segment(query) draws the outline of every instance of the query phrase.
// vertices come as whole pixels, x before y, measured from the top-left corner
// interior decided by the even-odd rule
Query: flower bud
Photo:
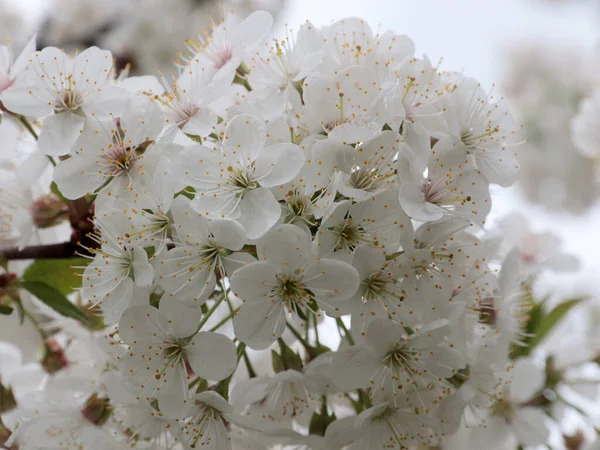
[[[9,439],[11,435],[11,434],[10,430],[6,428],[1,419],[0,420],[0,447],[4,448],[6,443]],[[9,450],[13,447],[8,447]]]
[[[59,198],[52,194],[47,194],[36,199],[31,207],[31,212],[35,225],[41,229],[50,227],[58,224],[65,218],[68,211],[67,207]]]
[[[565,445],[568,450],[581,450],[586,442],[585,436],[582,431],[578,430],[572,435],[563,435],[563,440],[564,438]]]
[[[100,397],[94,392],[87,400],[81,412],[84,418],[89,422],[95,425],[100,426],[104,425],[108,420],[113,412],[113,408],[110,403],[109,399],[105,397]]]
[[[44,353],[42,357],[41,364],[47,373],[51,374],[56,372],[68,366],[69,362],[64,351],[60,346],[56,340],[50,340],[44,347]]]
[[[5,413],[12,410],[12,409],[16,408],[17,404],[11,387],[6,387],[0,382],[0,414]]]

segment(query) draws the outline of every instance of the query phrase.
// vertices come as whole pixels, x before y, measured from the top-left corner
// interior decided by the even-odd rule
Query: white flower
[[[177,435],[178,440],[184,443],[185,449],[193,449],[200,448],[208,450],[230,450],[231,446],[229,434],[229,424],[231,420],[230,416],[233,412],[233,408],[225,399],[215,392],[211,391],[206,391],[194,396],[193,402],[187,412],[188,419],[181,425],[181,430]]]
[[[18,77],[13,85],[2,93],[1,100],[8,110],[23,115],[37,117],[46,117],[38,142],[39,147],[44,153],[55,156],[69,154],[83,128],[86,116],[103,117],[111,115],[119,116],[127,99],[127,92],[107,82],[111,75],[113,62],[111,53],[92,47],[72,58],[57,48],[48,47],[34,54],[28,67],[22,76]]]
[[[308,21],[301,25],[295,37],[288,34],[285,39],[275,40],[266,55],[258,55],[252,58],[252,70],[249,77],[249,81],[253,89],[258,89],[259,94],[275,113],[284,108],[287,100],[299,102],[301,97],[296,87],[301,85],[301,81],[320,67],[325,55],[325,51],[323,47],[323,38],[313,24]],[[272,106],[277,104],[279,108]]]
[[[362,202],[353,204],[352,200],[345,200],[334,205],[330,213],[324,216],[317,235],[319,254],[323,257],[333,257],[348,261],[352,258],[352,254],[357,245],[364,244],[380,248],[387,254],[392,254],[398,251],[403,241],[412,234],[413,229],[409,218],[400,207],[398,202],[397,193],[391,190],[384,190]]]
[[[279,225],[257,242],[258,262],[249,264],[235,271],[230,280],[233,293],[245,301],[234,320],[235,335],[253,349],[265,349],[282,335],[286,327],[286,313],[304,316],[312,313],[309,309],[309,304],[314,300],[319,307],[330,314],[335,314],[339,304],[350,298],[356,291],[359,282],[356,270],[348,264],[335,260],[317,258],[309,236],[305,231],[293,225]]]
[[[334,75],[328,75],[316,72],[306,77],[303,86],[303,99],[305,104],[300,121],[300,131],[311,134],[327,133],[330,139],[345,144],[350,144],[366,141],[374,137],[386,123],[382,101],[382,93],[373,70],[369,67],[351,66],[338,72]]]
[[[389,70],[394,71],[406,63],[413,55],[415,50],[413,41],[405,35],[398,35],[390,31],[374,35],[368,23],[358,18],[346,18],[335,23],[329,27],[325,27],[323,31],[328,52],[328,56],[332,58],[331,64],[337,69],[345,68],[354,65],[359,65],[374,68],[379,71]]]
[[[417,408],[406,403],[395,405],[391,402],[381,402],[362,412],[357,417],[349,417],[336,421],[328,427],[326,434],[326,441],[330,448],[342,448],[350,450],[378,450],[384,448],[394,449],[417,448],[421,445],[425,445],[432,432],[432,428],[436,425],[426,408],[433,406],[429,402],[421,403]],[[425,411],[418,410],[425,407]]]
[[[341,173],[341,182],[338,187],[338,191],[345,196],[357,202],[365,201],[388,187],[394,189],[397,182],[395,161],[400,148],[402,154],[411,151],[402,144],[398,133],[388,130],[353,148],[345,145],[339,156],[339,169]]]
[[[181,147],[171,143],[169,136],[160,137],[163,121],[162,116],[154,105],[144,102],[134,104],[122,117],[104,120],[92,118],[87,121],[85,129],[75,144],[76,152],[73,156],[60,163],[55,169],[54,178],[62,194],[71,199],[76,199],[88,194],[98,192],[97,207],[108,209],[119,198],[131,202],[150,188],[157,168],[162,158],[173,160]]]
[[[450,316],[452,304],[452,290],[451,283],[443,278],[436,278],[426,273],[418,277],[404,274],[401,264],[395,259],[387,261],[385,254],[379,249],[362,245],[356,249],[353,258],[353,264],[359,273],[361,283],[359,289],[348,306],[352,315],[352,329],[357,340],[361,341],[370,324],[377,319],[388,319],[401,325],[412,327]]]
[[[158,282],[168,296],[182,301],[203,304],[215,289],[217,279],[214,270],[219,270],[222,276],[231,275],[238,267],[255,260],[250,254],[240,252],[246,240],[243,227],[235,221],[226,219],[206,219],[192,209],[186,197],[180,196],[174,201],[171,211],[176,230],[173,240],[176,246],[158,258],[161,260],[157,267]]]
[[[571,128],[573,136],[573,141],[577,149],[585,156],[593,158],[597,157],[600,151],[600,135],[598,129],[598,125],[600,122],[600,90],[596,90],[593,94],[581,102],[578,115],[571,121]]]
[[[573,255],[562,252],[560,238],[550,231],[542,232],[536,232],[530,229],[526,219],[523,215],[515,213],[503,218],[498,225],[503,239],[504,252],[516,246],[519,256],[519,264],[523,277],[533,275],[545,269],[557,272],[575,272],[579,266],[579,260]]]
[[[118,330],[122,342],[127,345],[127,350],[119,359],[119,365],[124,374],[143,390],[146,399],[156,398],[161,412],[171,415],[180,416],[190,399],[190,394],[187,385],[192,376],[188,374],[188,364],[193,373],[208,380],[221,380],[230,375],[235,368],[237,360],[235,346],[225,335],[209,332],[196,332],[201,313],[199,308],[192,308],[166,297],[160,303],[160,310],[150,306],[133,306],[126,310],[119,322]]]
[[[194,65],[184,68],[181,75],[173,81],[172,87],[165,81],[166,92],[161,95],[155,95],[154,99],[161,105],[167,123],[176,125],[187,134],[205,138],[211,133],[218,120],[217,113],[209,107],[224,94],[230,83],[228,80],[219,79],[213,80],[214,72]]]
[[[11,87],[15,80],[25,69],[29,61],[29,59],[35,51],[36,45],[36,36],[34,35],[25,46],[18,57],[14,60],[11,48],[9,45],[4,45],[0,46],[0,93]]]
[[[451,103],[452,113],[447,115],[450,126],[451,133],[463,142],[467,149],[467,153],[473,157],[477,167],[486,179],[491,183],[507,186],[512,185],[518,176],[519,166],[514,148],[516,144],[517,128],[512,118],[500,103],[491,103],[492,98],[484,93],[479,84],[473,79],[465,78],[459,82],[449,98]]]
[[[82,297],[93,305],[100,305],[104,315],[104,320],[108,325],[117,322],[123,313],[132,303],[147,304],[147,297],[154,278],[154,271],[148,260],[148,255],[142,247],[137,245],[127,246],[116,236],[111,227],[97,223],[101,234],[99,241],[101,248],[92,250],[94,256],[93,261],[86,266],[82,278]]]
[[[299,145],[305,155],[305,163],[300,172],[294,179],[273,189],[275,195],[279,200],[285,202],[281,205],[282,211],[282,222],[291,223],[301,226],[308,228],[316,226],[317,222],[329,209],[335,200],[336,187],[338,186],[337,179],[334,174],[339,147],[327,139],[317,139],[313,137],[308,137]]]
[[[208,39],[188,40],[187,45],[190,54],[186,59],[188,65],[196,65],[202,69],[206,69],[214,73],[215,78],[222,78],[228,82],[232,81],[239,66],[264,39],[269,33],[272,27],[273,19],[271,15],[264,11],[256,11],[240,22],[238,17],[232,14],[228,14],[223,22],[213,27],[212,34]]]
[[[242,409],[246,407],[246,414],[258,414],[270,420],[279,421],[286,419],[302,418],[305,414],[317,411],[320,406],[320,397],[321,393],[317,385],[303,373],[293,370],[287,370],[268,377],[259,377],[250,379],[235,386],[232,396],[234,407]]]
[[[529,359],[520,359],[515,363],[514,368],[508,373],[508,382],[502,383],[497,393],[490,392],[488,399],[488,416],[485,420],[485,427],[472,429],[469,438],[469,445],[477,448],[481,446],[492,449],[505,449],[508,438],[515,437],[518,443],[524,446],[544,445],[549,435],[548,419],[541,408],[526,405],[529,401],[544,388],[545,378],[542,368]]]
[[[438,220],[445,216],[457,217],[478,224],[482,224],[491,209],[491,202],[488,184],[486,180],[470,162],[464,145],[450,137],[446,137],[439,140],[429,151],[429,159],[426,167],[422,167],[415,158],[405,154],[400,154],[398,167],[399,187],[399,196],[400,204],[410,217],[423,222]],[[428,175],[424,175],[426,169]]]
[[[269,189],[292,180],[301,170],[305,160],[304,155],[299,147],[289,142],[266,146],[267,135],[265,123],[257,117],[245,114],[236,115],[226,126],[224,140],[217,150],[202,146],[193,146],[185,149],[181,157],[181,165],[184,177],[190,185],[199,189],[193,204],[194,209],[203,215],[216,218],[228,218],[236,220],[244,226],[248,238],[255,239],[266,233],[277,221],[281,214],[281,208],[274,195]]]
[[[456,357],[456,353],[445,340],[448,333],[448,321],[444,319],[434,322],[408,335],[403,327],[386,319],[378,319],[370,324],[365,337],[364,346],[356,346],[338,351],[333,360],[335,384],[344,390],[372,387],[371,396],[384,395],[395,403],[399,397],[406,399],[415,391],[428,390],[442,397],[451,393],[450,385],[445,379],[452,377],[460,367]],[[412,406],[419,407],[418,400],[413,400],[418,402]]]

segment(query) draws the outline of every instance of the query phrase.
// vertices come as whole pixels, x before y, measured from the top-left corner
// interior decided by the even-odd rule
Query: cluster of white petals
[[[33,41],[14,64],[6,47],[0,49],[0,101],[9,118],[19,118],[39,132],[38,149],[52,160],[55,189],[70,206],[82,199],[93,206],[93,219],[81,253],[89,259],[82,269],[78,303],[103,325],[91,329],[40,304],[44,329],[63,329],[75,338],[49,345],[45,363],[62,367],[37,381],[40,389],[19,391],[18,377],[37,370],[22,364],[11,348],[0,347],[2,382],[14,385],[16,406],[2,413],[0,440],[9,449],[249,449],[366,450],[451,447],[456,434],[468,434],[466,448],[499,449],[546,444],[551,428],[542,393],[549,371],[519,350],[527,339],[528,310],[521,299],[540,270],[571,270],[577,262],[558,250],[553,236],[529,232],[513,218],[489,236],[486,221],[491,208],[490,184],[509,186],[518,178],[519,129],[505,108],[474,80],[459,73],[443,72],[426,58],[416,56],[413,41],[394,32],[374,33],[364,20],[350,18],[319,28],[307,22],[286,38],[267,41],[273,18],[260,10],[243,19],[231,16],[213,27],[212,36],[189,42],[171,81],[115,74],[111,52],[94,47],[72,55],[52,46],[35,52]],[[600,95],[585,102],[581,120],[574,125],[582,151],[592,154],[600,149]],[[11,214],[0,211],[0,230],[16,228],[23,203],[15,195]],[[26,195],[27,183],[16,177],[14,191]],[[2,179],[0,195],[12,187]]]

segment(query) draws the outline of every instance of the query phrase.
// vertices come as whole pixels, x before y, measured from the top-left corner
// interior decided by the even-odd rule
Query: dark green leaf
[[[75,268],[86,265],[88,260],[84,258],[69,258],[67,259],[39,259],[32,263],[25,271],[22,278],[26,281],[38,281],[50,286],[57,290],[64,295],[68,295],[76,289],[81,287],[81,276],[83,269]]]
[[[84,312],[65,297],[62,293],[51,286],[39,281],[30,281],[24,280],[20,283],[22,287],[37,297],[41,301],[56,311],[63,316],[73,318],[85,323],[89,323],[89,318]]]
[[[6,271],[8,266],[8,261],[4,254],[0,252],[0,267],[4,268]]]
[[[586,299],[582,298],[576,298],[562,303],[557,306],[544,317],[533,331],[534,336],[529,343],[529,348],[533,349],[542,341],[567,314],[571,309]]]
[[[5,315],[9,315],[13,312],[13,308],[9,306],[5,305],[0,305],[0,314]]]

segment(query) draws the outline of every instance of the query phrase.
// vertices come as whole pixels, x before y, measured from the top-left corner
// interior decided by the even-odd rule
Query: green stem
[[[215,302],[213,305],[206,314],[201,320],[196,330],[192,335],[193,336],[197,334],[201,329],[202,327],[209,319],[219,306],[222,302],[227,296],[227,295],[224,291]]]
[[[315,334],[316,346],[319,347],[320,345],[319,335],[318,330],[318,319],[316,315],[313,316],[314,322],[314,328]]]
[[[250,359],[247,353],[247,349],[245,347],[243,350],[243,357],[249,376],[249,378],[253,378],[257,377],[257,373],[255,371],[253,367]]]
[[[336,323],[338,326],[338,332],[340,327],[344,332],[344,336],[350,345],[353,346],[355,345],[355,342],[346,326],[341,318],[336,318]]]
[[[213,332],[217,330],[225,324],[231,319],[232,319],[239,310],[241,308],[237,308],[232,311],[228,316],[224,318],[209,330]]]
[[[296,330],[288,321],[287,326],[287,327],[292,333],[301,343],[304,346],[306,350],[312,350],[312,346],[304,339],[298,330]]]

